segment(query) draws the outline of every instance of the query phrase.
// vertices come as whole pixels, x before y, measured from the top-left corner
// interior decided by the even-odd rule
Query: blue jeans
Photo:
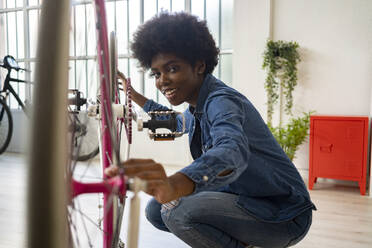
[[[154,199],[150,200],[146,208],[146,218],[157,228],[164,231],[171,232],[193,248],[242,248],[248,245],[271,248],[280,247],[286,247],[294,245],[300,241],[305,236],[311,225],[312,210],[308,210],[292,220],[278,223],[270,223],[259,220],[243,209],[237,203],[238,195],[219,192],[201,192],[196,194],[181,198],[170,207],[163,206]]]

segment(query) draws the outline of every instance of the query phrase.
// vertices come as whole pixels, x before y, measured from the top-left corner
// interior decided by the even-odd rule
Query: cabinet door
[[[343,177],[344,179],[353,178],[360,178],[362,175],[363,163],[364,125],[363,121],[351,120],[314,120],[314,130],[313,157],[314,175],[322,177]]]

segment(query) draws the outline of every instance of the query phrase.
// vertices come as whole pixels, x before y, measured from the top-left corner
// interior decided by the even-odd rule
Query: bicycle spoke
[[[74,211],[76,211],[80,214],[93,225],[100,231],[103,233],[105,233],[105,231],[91,218],[80,209],[78,209],[74,208]]]
[[[84,178],[92,178],[92,179],[96,178],[100,179],[104,178],[102,176],[98,177],[90,176],[86,176],[86,174],[91,167],[92,169],[92,160],[93,159],[89,160],[87,164],[85,165],[85,169],[83,173],[80,176],[80,180],[82,180]]]
[[[88,233],[87,227],[85,221],[82,214],[81,216],[80,214],[81,218],[85,232],[88,239],[88,244],[89,242],[90,247],[93,247],[92,243],[90,239],[90,237]],[[79,206],[78,206],[80,210],[80,205],[80,204],[78,200],[77,199],[77,203]]]
[[[107,159],[111,165],[113,164],[111,159],[108,153],[108,152],[107,150],[105,154]]]
[[[115,232],[114,230],[113,241],[112,246],[116,245],[119,241],[119,237],[122,223],[123,215],[124,214],[125,200],[124,200],[123,204],[119,204],[122,205],[118,207],[119,211],[119,213],[116,219]]]
[[[70,211],[68,209],[67,221],[68,219],[68,224],[70,228],[69,229],[69,233],[71,245],[72,248],[74,243],[74,238],[71,231],[71,228],[72,226],[75,232],[75,234],[77,234],[78,233],[77,228],[75,224],[77,222],[73,221],[72,220],[72,216]],[[78,246],[79,248],[80,246],[80,242],[78,236],[78,235],[74,235],[76,240],[76,242]]]

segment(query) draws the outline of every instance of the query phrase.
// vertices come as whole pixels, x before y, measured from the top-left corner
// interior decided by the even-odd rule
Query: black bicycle
[[[3,87],[0,92],[0,154],[2,154],[7,148],[10,142],[12,136],[13,130],[13,120],[10,109],[6,102],[8,95],[12,94],[27,116],[29,116],[29,112],[26,106],[22,101],[11,85],[10,82],[26,83],[26,81],[20,79],[16,79],[11,77],[11,71],[13,70],[18,71],[22,70],[26,71],[26,69],[20,68],[14,57],[8,55],[3,58],[3,64],[0,64],[1,67],[5,68],[8,72],[4,81]]]
[[[76,89],[69,89],[68,106],[69,116],[69,124],[68,128],[69,132],[74,134],[72,141],[72,159],[79,161],[86,161],[96,156],[99,152],[98,125],[98,121],[88,116],[87,112],[81,111],[81,107],[87,103],[87,99],[82,96],[82,92]]]
[[[69,105],[68,109],[69,113],[69,130],[74,131],[73,151],[72,158],[78,161],[84,161],[96,156],[99,152],[99,146],[96,135],[97,129],[94,124],[96,121],[90,121],[87,116],[86,112],[81,112],[81,107],[87,103],[86,99],[82,97],[82,93],[74,88],[69,91]],[[9,106],[7,104],[7,99],[10,94],[12,94],[28,118],[31,114],[31,110],[30,105],[27,101],[23,102],[18,95],[10,83],[12,82],[25,83],[31,83],[24,80],[10,77],[12,70],[19,71],[29,71],[20,67],[14,57],[10,55],[4,57],[3,62],[0,66],[7,70],[7,74],[2,88],[0,91],[0,155],[7,149],[11,139],[13,131],[13,120]]]

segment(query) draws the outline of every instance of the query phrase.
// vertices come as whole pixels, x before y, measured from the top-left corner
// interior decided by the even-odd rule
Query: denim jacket
[[[218,191],[232,193],[239,196],[237,204],[252,215],[261,220],[269,222],[279,222],[291,219],[309,209],[315,209],[305,185],[298,171],[277,142],[258,112],[248,99],[213,76],[207,74],[199,92],[196,108],[189,106],[184,113],[186,120],[186,131],[189,136],[190,150],[194,160],[191,164],[179,171],[189,177],[195,184],[194,194],[203,191]],[[143,107],[146,112],[153,110],[169,109],[149,99]],[[219,176],[224,172],[230,172],[223,176]],[[181,129],[181,121],[179,121],[179,129]],[[200,128],[196,127],[200,122]]]

